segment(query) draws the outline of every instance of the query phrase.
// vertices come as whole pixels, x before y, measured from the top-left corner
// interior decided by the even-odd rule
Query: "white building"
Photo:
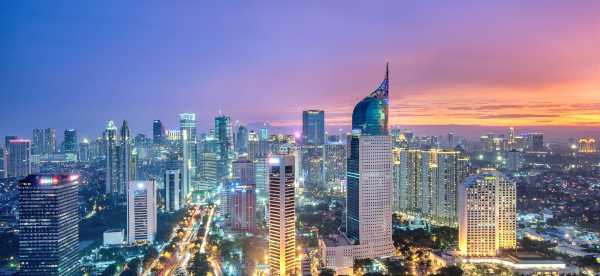
[[[156,209],[156,189],[154,181],[131,181],[129,184],[127,198],[127,241],[129,244],[148,243],[152,243],[154,240],[156,232],[156,222],[157,218]]]
[[[103,245],[106,246],[112,246],[123,245],[124,241],[125,234],[123,229],[110,229],[103,232]]]
[[[491,257],[496,256],[503,250],[516,250],[516,186],[514,181],[509,179],[501,173],[495,170],[485,170],[481,173],[467,178],[459,190],[458,196],[459,244],[459,250],[461,255],[469,257]]]

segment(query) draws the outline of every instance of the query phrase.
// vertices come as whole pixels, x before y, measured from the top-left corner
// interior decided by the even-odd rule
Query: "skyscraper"
[[[117,194],[120,192],[119,187],[119,180],[118,149],[117,151],[118,137],[117,128],[113,121],[109,121],[106,129],[104,133],[104,139],[106,162],[105,171],[106,169],[105,184],[105,194]]]
[[[133,174],[135,166],[135,164],[132,164],[132,140],[130,136],[130,132],[127,121],[124,120],[121,127],[120,132],[120,138],[118,146],[118,177],[119,175],[118,192],[121,194],[125,194],[129,182],[134,178]]]
[[[258,135],[255,131],[253,131],[253,130],[249,132],[248,137],[248,145],[247,150],[249,159],[253,161],[259,156],[260,156],[260,147]]]
[[[165,140],[165,130],[161,120],[154,120],[153,123],[153,144],[157,145],[161,145],[164,144]]]
[[[389,73],[386,66],[385,78],[378,88],[366,97],[355,106],[352,116],[352,133],[348,140],[347,172],[346,225],[346,236],[324,237],[321,243],[322,257],[326,267],[338,270],[351,269],[354,260],[358,259],[388,257],[394,255],[395,250],[392,238],[392,200],[393,193],[392,138],[388,133],[388,101]]]
[[[6,173],[8,177],[17,177],[17,178],[26,176],[31,173],[31,141],[24,139],[11,139],[8,144],[8,156],[7,167],[7,171]]]
[[[388,133],[388,98],[389,74],[386,67],[385,79],[377,89],[355,106],[352,116],[352,135],[350,139],[347,173],[347,237],[367,249],[362,252],[358,252],[356,257],[371,258],[389,256],[393,255],[394,249],[392,239],[391,206],[393,186],[392,181],[392,144],[391,137]]]
[[[322,185],[324,181],[323,165],[325,132],[324,113],[322,110],[307,110],[303,112],[302,155],[302,167],[305,186],[314,187]]]
[[[50,154],[56,152],[56,133],[55,129],[49,128],[44,129],[33,129],[33,135],[32,154],[38,155],[41,154]]]
[[[196,179],[197,175],[197,130],[195,113],[183,113],[179,115],[180,117],[180,128],[182,144],[182,152],[184,163],[183,171],[182,175],[183,179],[183,192],[187,195],[191,188],[190,186],[192,179]]]
[[[495,256],[503,250],[516,250],[516,187],[515,182],[496,170],[485,170],[481,173],[467,178],[461,186],[458,193],[459,249],[462,255],[473,257],[488,257]]]
[[[325,164],[324,168],[325,172],[325,181],[328,188],[337,188],[342,189],[341,185],[345,186],[346,182],[346,145],[338,135],[335,139],[329,139],[325,145],[325,158],[324,162]]]
[[[166,170],[164,174],[165,192],[165,208],[167,212],[173,212],[179,210],[185,200],[183,196],[182,187],[181,174],[179,169],[174,170]]]
[[[77,154],[77,145],[78,147],[77,133],[75,129],[65,129],[64,133],[63,150],[64,153]]]
[[[156,189],[154,181],[132,181],[128,183],[127,208],[127,240],[129,244],[134,244],[153,243],[156,233],[156,221],[157,217],[156,212]]]
[[[79,264],[79,223],[78,192],[79,186],[77,175],[42,174],[38,175],[30,175],[19,182],[19,256],[20,268],[19,275],[80,275]]]
[[[294,162],[293,157],[281,155],[269,158],[269,228],[269,267],[270,275],[296,275],[296,241],[294,185]]]
[[[240,185],[248,185],[250,184],[255,185],[256,183],[255,176],[255,163],[243,157],[239,157],[236,161],[232,162],[233,178],[240,180]]]
[[[217,169],[217,178],[219,182],[231,176],[231,162],[233,158],[233,134],[231,124],[231,118],[228,116],[219,116],[215,118],[215,135],[218,142],[218,146],[219,162]]]
[[[527,150],[533,152],[542,152],[546,150],[544,143],[543,133],[530,133],[526,135],[527,139]]]
[[[242,125],[240,125],[237,132],[236,136],[235,147],[235,151],[239,154],[248,153],[248,131],[246,127]]]
[[[88,162],[90,161],[92,156],[91,151],[90,143],[88,139],[84,138],[80,144],[79,142],[78,156],[78,160],[81,162]]]

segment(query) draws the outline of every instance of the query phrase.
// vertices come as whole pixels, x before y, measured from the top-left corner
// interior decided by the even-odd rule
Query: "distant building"
[[[19,254],[18,258],[20,265],[19,275],[80,275],[79,264],[79,218],[78,195],[79,184],[77,175],[46,174],[30,175],[19,182]]]
[[[106,129],[104,132],[104,143],[105,147],[104,151],[106,156],[106,164],[105,169],[106,173],[105,180],[105,194],[117,194],[120,192],[119,185],[119,165],[118,160],[119,156],[118,151],[118,137],[117,128],[113,121],[109,121]]]
[[[458,187],[467,176],[468,172],[468,158],[463,156],[459,151],[450,150],[432,149],[425,150],[417,149],[394,148],[394,200],[397,211],[429,220],[438,225],[457,226],[457,205],[456,200]]]
[[[232,163],[233,174],[233,178],[239,179],[242,185],[246,185],[250,184],[255,185],[256,181],[256,176],[255,167],[255,163],[243,157],[241,157]]]
[[[247,153],[248,151],[248,131],[246,127],[242,125],[241,124],[238,128],[236,136],[235,147],[235,151],[239,154]]]
[[[31,173],[31,144],[30,140],[22,139],[13,139],[8,142],[7,149],[8,155],[5,161],[7,164],[7,170],[6,172],[8,177],[14,177],[18,178],[26,176]]]
[[[163,145],[165,142],[165,130],[161,120],[154,120],[153,123],[153,144],[158,145]]]
[[[293,156],[272,156],[268,161],[269,167],[269,217],[268,222],[269,252],[269,267],[270,275],[295,275],[297,271],[296,266],[296,224],[294,189],[294,183],[295,173]]]
[[[165,188],[164,186],[165,194],[165,210],[168,212],[173,212],[178,211],[181,207],[185,205],[185,195],[183,194],[182,187],[183,183],[181,177],[181,173],[179,169],[174,170],[166,170],[164,174],[164,178]]]
[[[118,144],[118,161],[117,159],[118,167],[118,193],[124,195],[129,182],[135,179],[135,163],[132,163],[132,140],[130,136],[130,132],[127,121],[124,120],[121,127],[120,132],[120,136]]]
[[[459,228],[459,248],[461,255],[469,257],[490,257],[497,256],[502,250],[514,251],[516,247],[516,187],[515,182],[496,170],[486,170],[479,174],[471,176],[464,181],[459,190],[458,197],[459,206],[458,210]]]
[[[506,154],[506,169],[510,171],[517,171],[521,169],[523,165],[523,159],[522,152],[518,151],[515,149],[508,151]]]
[[[231,118],[228,116],[219,116],[215,118],[215,136],[218,142],[218,150],[217,152],[219,156],[217,170],[217,180],[221,181],[231,176],[231,163],[233,159],[234,151],[233,137],[233,133],[231,123]]]
[[[324,154],[325,134],[324,111],[320,110],[304,110],[302,116],[303,120],[302,143],[302,168],[305,186],[314,188],[323,185],[324,181]]]
[[[156,189],[154,181],[129,181],[127,200],[127,242],[130,244],[153,243],[155,238],[157,228],[156,224],[157,220],[156,209]]]
[[[543,133],[530,133],[526,135],[527,146],[527,150],[533,152],[542,152],[546,151],[546,149],[544,145],[544,140]]]
[[[41,154],[51,154],[56,152],[56,133],[55,129],[49,128],[44,129],[33,129],[33,133],[32,154],[36,155]]]
[[[346,152],[347,150],[346,145],[338,135],[337,138],[328,141],[325,145],[325,155],[324,166],[326,187],[336,189],[340,191],[345,190],[341,187],[346,185]]]
[[[578,152],[581,153],[596,153],[597,151],[597,147],[596,140],[593,138],[580,138],[578,141]]]
[[[77,137],[77,133],[75,129],[67,129],[64,131],[63,152],[66,153],[73,154],[77,154],[78,150],[77,151],[78,142]]]
[[[196,117],[195,113],[183,113],[179,114],[180,120],[180,132],[182,144],[182,152],[184,163],[182,174],[183,180],[183,191],[187,195],[191,187],[191,181],[197,177],[197,169],[196,171],[198,161],[197,148],[197,132]]]

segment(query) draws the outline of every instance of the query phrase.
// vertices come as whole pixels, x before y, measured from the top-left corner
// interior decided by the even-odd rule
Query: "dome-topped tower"
[[[372,92],[355,106],[352,116],[352,132],[356,134],[365,135],[388,135],[388,103],[389,81],[389,67],[386,63],[386,70],[384,79],[377,89]]]

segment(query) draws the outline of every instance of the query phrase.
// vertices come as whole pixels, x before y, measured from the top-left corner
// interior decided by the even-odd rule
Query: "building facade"
[[[156,189],[154,181],[131,181],[129,184],[127,198],[127,240],[128,244],[136,244],[153,243],[156,233],[157,228],[156,227],[157,218],[156,209]]]
[[[15,139],[8,140],[8,145],[7,150],[8,154],[5,158],[6,168],[6,173],[8,177],[15,177],[20,178],[29,175],[31,172],[31,141],[24,139]]]
[[[269,267],[270,275],[296,275],[296,228],[295,224],[296,220],[295,209],[294,180],[295,176],[294,159],[290,156],[280,155],[271,157],[268,162],[269,166],[269,214],[268,218],[269,250]]]
[[[459,250],[462,255],[469,257],[495,257],[504,250],[516,250],[516,183],[499,172],[491,169],[465,179],[458,192],[459,202],[458,212],[459,228]]]
[[[79,266],[79,212],[78,201],[79,179],[78,175],[41,174],[37,175],[30,175],[19,182],[19,254],[18,258],[20,265],[19,275],[48,275],[52,276],[67,275],[82,275]]]

